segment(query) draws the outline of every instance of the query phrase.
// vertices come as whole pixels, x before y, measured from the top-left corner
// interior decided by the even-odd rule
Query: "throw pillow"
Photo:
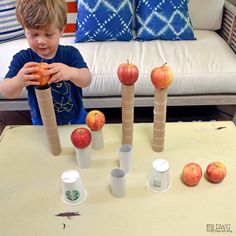
[[[136,39],[141,41],[146,40],[158,39],[169,40],[191,40],[195,39],[192,27],[189,16],[188,9],[188,0],[159,0],[161,1],[153,0],[136,0],[136,26],[137,34]]]
[[[24,31],[22,27],[18,21],[17,20],[15,13],[15,9],[16,1],[12,0],[1,0],[0,5],[0,43],[1,43],[19,38],[24,36]]]
[[[76,42],[91,41],[100,41],[111,40],[128,41],[132,39],[133,15],[132,2],[133,0],[77,0],[77,4],[78,12],[76,24],[77,24],[76,38]]]
[[[69,35],[74,35],[76,31],[76,23],[77,11],[77,7],[76,0],[66,0],[67,10],[67,23],[63,33],[64,36]]]

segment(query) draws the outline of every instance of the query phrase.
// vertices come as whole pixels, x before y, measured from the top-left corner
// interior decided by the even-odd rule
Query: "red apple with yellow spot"
[[[91,143],[91,139],[92,139],[90,131],[86,128],[80,127],[78,128],[76,128],[71,134],[71,141],[73,145],[77,148],[82,149],[86,148]]]
[[[40,84],[40,86],[46,85],[47,84],[49,79],[50,79],[50,76],[45,76],[44,73],[49,69],[46,69],[46,66],[49,64],[45,62],[40,62],[39,64],[38,62],[38,66],[37,64],[39,71],[31,74],[35,75],[39,75],[40,76],[39,80]]]
[[[191,162],[193,163],[189,163],[186,165],[185,166],[182,172],[182,179],[185,184],[189,186],[194,186],[198,184],[201,179],[202,175],[202,170],[199,164],[195,163]]]
[[[226,167],[225,166],[222,162],[216,161],[214,161],[209,164],[206,169],[206,177],[210,182],[214,183],[218,183],[222,181],[225,177],[227,173]]]
[[[104,125],[105,123],[105,116],[101,111],[97,110],[93,110],[89,112],[86,117],[86,123],[89,128],[94,131],[100,130]]]
[[[172,82],[173,78],[173,74],[169,66],[168,67],[166,63],[160,67],[153,68],[151,72],[151,80],[156,89],[164,89],[168,88],[168,87]]]
[[[133,85],[137,80],[139,75],[139,71],[137,67],[133,64],[128,62],[126,63],[124,63],[120,64],[117,71],[118,77],[121,83],[128,86]]]

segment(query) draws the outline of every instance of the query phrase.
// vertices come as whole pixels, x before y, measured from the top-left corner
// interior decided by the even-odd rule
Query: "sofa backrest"
[[[221,25],[222,17],[223,12],[224,0],[190,0],[189,3],[189,12],[191,21],[194,29],[211,30],[216,30],[220,29]]]

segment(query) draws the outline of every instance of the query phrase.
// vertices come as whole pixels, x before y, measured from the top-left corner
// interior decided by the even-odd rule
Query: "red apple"
[[[196,163],[188,163],[184,168],[182,174],[182,179],[185,184],[189,186],[193,186],[198,184],[201,179],[202,175],[202,170],[200,166]]]
[[[97,110],[93,110],[89,112],[86,117],[86,123],[91,130],[96,131],[101,129],[105,123],[105,117],[103,113],[101,111]]]
[[[169,66],[166,65],[166,62],[163,66],[159,67],[153,68],[151,72],[151,80],[156,89],[166,89],[171,83],[173,79],[173,74]]]
[[[39,81],[41,86],[44,85],[46,85],[47,84],[49,79],[50,79],[50,76],[45,76],[44,73],[48,70],[44,67],[48,65],[46,62],[40,62],[42,63],[38,63],[38,65],[39,71],[31,74],[37,75],[41,76],[40,77]]]
[[[91,142],[91,135],[90,131],[86,128],[85,128],[79,127],[81,128],[76,128],[71,134],[71,140],[73,144],[76,148],[78,148],[82,149],[87,147]]]
[[[214,183],[218,183],[222,181],[226,175],[227,171],[226,172],[226,168],[224,164],[218,161],[215,161],[211,163],[207,166],[206,173],[206,177],[210,182]]]
[[[121,83],[128,86],[131,85],[132,85],[137,81],[139,74],[138,68],[135,65],[128,62],[126,63],[120,64],[117,71],[118,77]]]

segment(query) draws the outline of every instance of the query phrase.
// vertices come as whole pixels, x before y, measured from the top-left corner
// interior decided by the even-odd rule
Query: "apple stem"
[[[167,62],[166,62],[162,65],[163,68],[166,64],[167,66]]]
[[[127,59],[127,64],[129,64],[129,59]]]

